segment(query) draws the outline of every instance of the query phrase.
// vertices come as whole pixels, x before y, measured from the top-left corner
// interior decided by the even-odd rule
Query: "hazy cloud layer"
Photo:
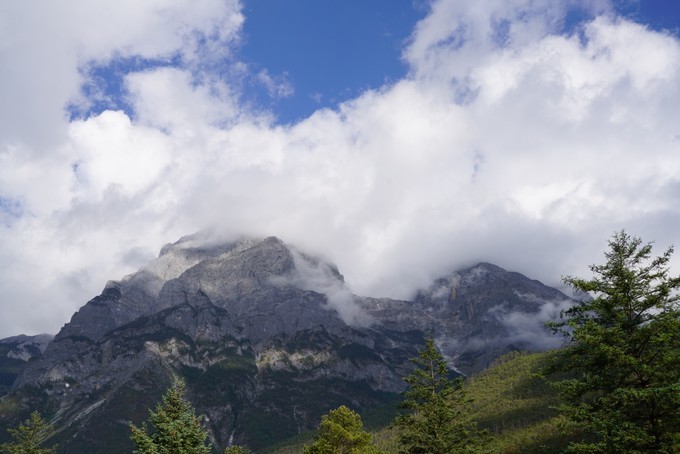
[[[498,320],[508,331],[508,337],[502,340],[521,346],[528,346],[533,349],[540,350],[560,347],[565,341],[564,337],[559,334],[555,334],[544,325],[548,321],[555,321],[560,319],[560,313],[570,308],[574,302],[569,300],[540,302],[539,310],[532,313],[517,311],[509,311],[507,307],[502,306],[496,306],[489,311],[488,315]]]
[[[299,288],[316,292],[326,296],[328,309],[336,311],[339,317],[347,324],[368,326],[374,321],[356,302],[352,293],[338,274],[328,263],[306,256],[302,253],[293,249],[292,253],[295,265],[295,273],[286,281]]]
[[[353,292],[368,295],[405,297],[435,276],[478,261],[488,261],[555,285],[563,274],[587,274],[586,264],[600,261],[607,237],[621,227],[665,247],[676,241],[680,215],[680,40],[614,16],[607,2],[505,0],[433,1],[431,13],[418,24],[403,54],[411,69],[407,78],[362,95],[333,110],[323,109],[295,125],[277,125],[269,114],[253,110],[239,102],[239,73],[247,70],[234,55],[243,19],[237,1],[157,1],[143,2],[45,2],[4,2],[0,8],[0,64],[9,70],[0,73],[0,311],[0,337],[21,333],[56,332],[75,310],[102,289],[107,279],[122,277],[156,256],[161,245],[210,226],[228,234],[276,235],[308,253],[321,253],[336,263]],[[66,108],[73,105],[85,113],[97,94],[80,91],[91,82],[88,68],[123,58],[139,58],[156,62],[124,75],[123,86],[129,111],[109,111],[70,121]],[[285,79],[275,80],[265,70],[259,76],[275,96],[287,96],[295,90]],[[591,18],[572,30],[564,30],[567,10],[581,7]]]

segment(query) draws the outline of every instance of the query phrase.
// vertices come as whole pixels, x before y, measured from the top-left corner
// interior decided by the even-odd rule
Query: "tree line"
[[[555,333],[566,337],[567,345],[558,351],[553,362],[543,372],[563,399],[559,408],[578,435],[565,450],[569,453],[680,453],[680,277],[669,276],[669,264],[673,251],[672,246],[659,256],[652,257],[652,245],[622,231],[614,234],[609,242],[604,264],[591,266],[592,279],[584,279],[568,276],[563,281],[587,296],[561,314],[561,320],[547,324]],[[399,452],[411,454],[481,453],[490,435],[477,427],[471,413],[472,403],[466,392],[461,378],[451,379],[447,365],[432,339],[428,337],[417,358],[413,358],[414,370],[404,379],[408,386],[403,395],[402,409],[393,422],[399,441]],[[130,425],[135,452],[141,454],[212,453],[207,433],[191,404],[184,398],[185,384],[181,378],[176,379],[143,426]],[[370,433],[365,430],[360,415],[342,405],[323,416],[314,440],[304,447],[303,454],[383,454]],[[29,419],[10,432],[15,442],[0,445],[0,451],[7,453],[47,454],[55,452],[55,447],[41,447],[52,434],[52,427],[35,411]],[[250,452],[246,447],[230,446],[224,454],[244,454]]]

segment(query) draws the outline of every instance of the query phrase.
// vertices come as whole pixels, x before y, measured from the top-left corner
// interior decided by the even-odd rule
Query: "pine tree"
[[[449,379],[449,371],[443,357],[436,348],[433,339],[426,339],[425,347],[413,361],[417,368],[404,379],[410,387],[404,392],[403,408],[408,412],[398,416],[394,423],[400,432],[399,437],[403,452],[411,454],[443,454],[476,452],[484,435],[478,430],[471,416],[471,402],[464,391],[462,379],[458,378],[453,381]]]
[[[49,423],[45,422],[38,412],[34,411],[27,420],[22,423],[15,429],[8,429],[8,431],[13,438],[15,442],[0,444],[0,452],[11,454],[51,454],[55,452],[55,447],[47,448],[42,448],[39,446],[54,433],[53,427]]]
[[[153,428],[151,432],[147,431],[146,422],[139,428],[132,424],[130,425],[132,432],[131,438],[137,448],[136,453],[143,454],[209,454],[212,446],[206,446],[207,431],[201,426],[200,418],[196,416],[193,407],[184,397],[185,393],[185,383],[180,377],[174,377],[172,385],[154,411],[151,411],[149,420]]]
[[[380,454],[383,452],[373,444],[372,436],[363,429],[363,423],[360,416],[355,412],[344,406],[343,405],[323,416],[318,433],[314,440],[313,444],[304,447],[303,454]]]
[[[670,278],[667,266],[673,251],[672,247],[659,257],[651,258],[652,246],[621,231],[615,234],[609,242],[610,250],[605,253],[606,264],[590,266],[595,276],[591,281],[567,276],[564,281],[579,291],[590,293],[594,298],[582,301],[562,314],[562,322],[549,324],[565,335],[571,343],[562,352],[552,370],[568,374],[556,385],[567,402],[560,407],[570,419],[585,435],[583,440],[570,446],[569,452],[613,453],[618,452],[635,453],[646,452],[663,453],[680,452],[680,335],[679,300],[680,277]]]

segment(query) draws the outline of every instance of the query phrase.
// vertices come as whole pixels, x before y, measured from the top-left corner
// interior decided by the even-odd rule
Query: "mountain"
[[[176,373],[187,379],[190,399],[205,421],[215,445],[223,447],[233,442],[259,449],[317,426],[321,415],[343,403],[361,412],[397,401],[413,358],[426,335],[432,335],[451,361],[451,367],[466,375],[481,370],[499,355],[514,349],[539,350],[551,346],[541,342],[541,332],[527,333],[527,329],[540,329],[541,317],[569,301],[565,295],[523,276],[486,263],[445,276],[419,292],[412,302],[352,295],[335,266],[290,247],[276,237],[212,244],[197,234],[163,247],[159,257],[138,272],[107,284],[103,292],[78,310],[42,353],[27,361],[9,393],[0,403],[0,424],[10,426],[36,408],[48,415],[58,429],[56,439],[63,452],[130,452],[128,421],[143,422]]]
[[[562,340],[545,330],[545,320],[556,318],[561,310],[567,308],[573,301],[559,291],[515,272],[510,272],[489,263],[481,263],[474,266],[435,280],[429,287],[418,292],[412,302],[385,300],[380,304],[369,305],[367,309],[383,326],[395,329],[406,327],[430,333],[436,338],[439,348],[450,360],[450,366],[467,375],[477,373],[489,366],[496,358],[511,350],[540,351],[558,347]]]
[[[48,344],[55,337],[46,333],[41,335],[31,336],[22,335],[0,339],[0,397],[7,393],[21,371],[29,360],[35,358],[41,357]]]

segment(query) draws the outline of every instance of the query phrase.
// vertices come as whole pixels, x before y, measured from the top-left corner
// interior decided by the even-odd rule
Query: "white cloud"
[[[160,130],[177,132],[180,128],[185,136],[201,134],[201,129],[207,126],[217,126],[229,123],[238,113],[238,108],[235,104],[236,101],[227,84],[220,81],[209,81],[196,85],[189,71],[172,68],[162,68],[151,71],[131,74],[126,78],[126,84],[135,113],[137,122]]]
[[[305,290],[309,290],[326,296],[328,309],[336,311],[338,315],[345,323],[353,325],[370,325],[372,321],[355,300],[350,290],[344,283],[337,270],[332,268],[328,263],[311,258],[293,248],[292,253],[295,265],[295,271],[291,277],[287,278],[286,282]]]
[[[167,242],[211,225],[233,234],[275,235],[305,251],[334,259],[352,291],[362,294],[405,297],[435,276],[483,259],[555,285],[562,274],[587,274],[586,264],[600,261],[609,234],[623,227],[664,247],[676,241],[680,213],[680,129],[677,124],[680,102],[680,41],[616,17],[605,2],[507,1],[433,1],[431,14],[418,25],[404,55],[411,68],[409,76],[389,86],[366,92],[335,110],[322,109],[295,125],[280,126],[239,104],[238,89],[212,71],[216,59],[228,58],[243,21],[237,2],[118,2],[109,12],[104,2],[41,3],[40,9],[18,2],[2,4],[3,31],[0,64],[16,71],[0,74],[0,151],[0,197],[11,202],[0,204],[0,298],[3,316],[0,336],[57,330],[77,308],[100,291],[107,279],[117,279],[143,265]],[[88,65],[124,56],[164,59],[181,54],[182,65],[128,73],[124,81],[133,115],[111,110],[86,119],[68,121],[63,106],[77,98]],[[566,9],[580,5],[598,16],[570,35],[560,35]]]
[[[154,0],[142,2],[126,0],[116,2],[71,0],[57,2],[36,0],[27,2],[3,2],[0,6],[0,26],[4,37],[0,46],[0,63],[4,69],[0,78],[0,97],[3,101],[0,111],[0,147],[19,142],[28,143],[47,151],[54,142],[62,138],[67,127],[64,105],[79,98],[79,88],[83,80],[80,71],[93,63],[105,64],[112,59],[132,56],[149,59],[166,59],[176,55],[181,55],[186,63],[196,65],[208,58],[219,58],[229,54],[229,44],[237,38],[243,20],[237,0],[172,0]],[[209,46],[199,46],[200,42]]]
[[[544,324],[549,321],[559,321],[561,312],[568,310],[574,302],[568,300],[556,301],[540,301],[540,306],[536,312],[510,311],[502,305],[494,307],[488,311],[488,315],[498,320],[508,331],[508,337],[507,341],[529,346],[533,349],[544,350],[560,347],[564,342],[564,338],[555,334]]]
[[[290,98],[294,93],[294,88],[288,79],[286,73],[278,76],[273,76],[265,69],[262,70],[257,73],[257,79],[266,89],[271,97],[276,98]]]

